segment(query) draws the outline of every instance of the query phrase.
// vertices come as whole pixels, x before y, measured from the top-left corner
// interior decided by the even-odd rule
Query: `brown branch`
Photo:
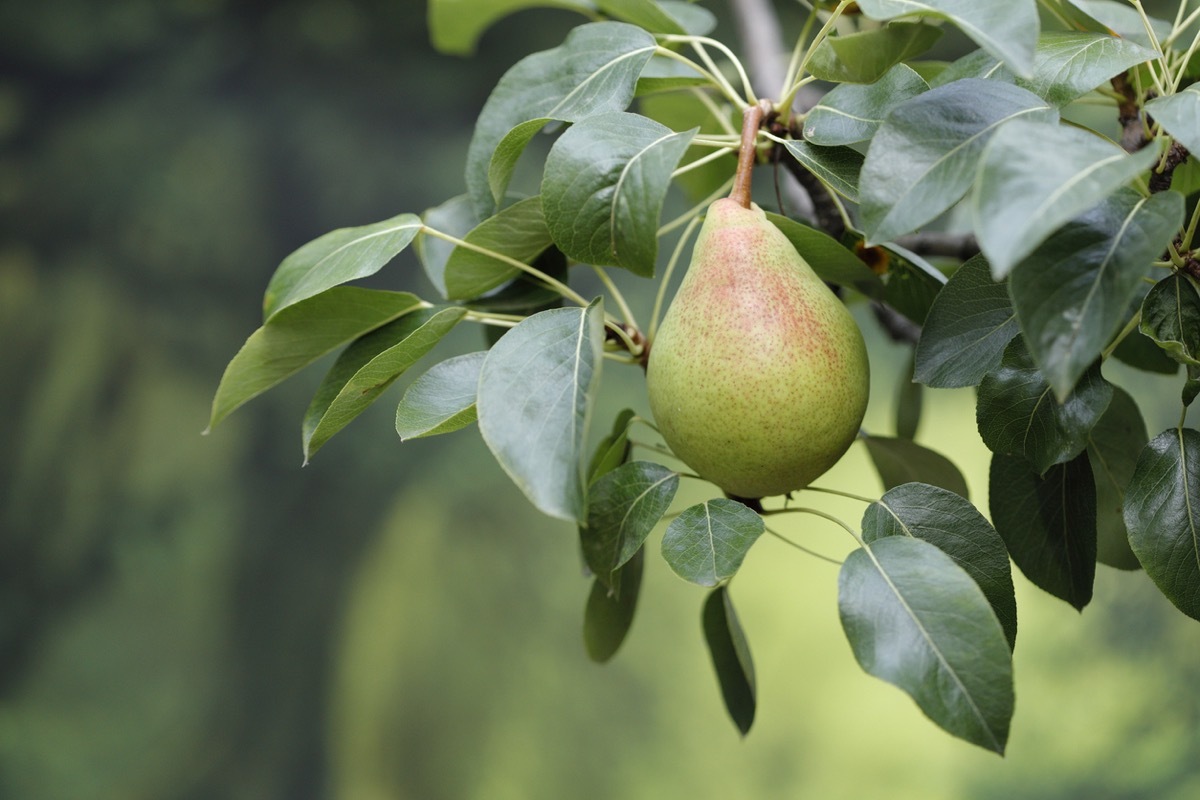
[[[1126,73],[1121,73],[1110,80],[1112,87],[1122,98],[1118,104],[1118,121],[1122,129],[1121,146],[1129,153],[1135,152],[1143,148],[1149,141],[1146,135],[1146,128],[1141,118],[1136,90],[1129,81]]]
[[[779,161],[806,191],[811,199],[817,225],[832,237],[839,240],[845,232],[845,224],[835,202],[824,184],[802,165],[788,154],[782,152],[779,156]]]
[[[878,301],[873,301],[871,306],[875,317],[885,331],[893,341],[905,343],[915,346],[920,340],[922,332],[922,326],[916,324],[890,306]]]
[[[1175,169],[1186,161],[1189,155],[1189,150],[1178,142],[1173,142],[1168,152],[1161,172],[1154,173],[1149,180],[1149,188],[1152,193],[1156,193],[1168,190],[1171,186],[1172,178]]]

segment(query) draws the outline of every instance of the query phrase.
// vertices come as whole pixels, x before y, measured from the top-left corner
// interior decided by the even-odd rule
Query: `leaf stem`
[[[676,169],[671,175],[671,179],[674,179],[706,164],[724,157],[737,148],[726,145],[721,149],[693,161],[683,166]]]
[[[1188,64],[1200,45],[1200,29],[1194,36],[1179,65],[1178,70],[1172,82],[1172,92],[1178,92]],[[1196,14],[1200,14],[1200,9],[1197,9]]]
[[[1155,60],[1145,62],[1148,71],[1160,96],[1168,94],[1165,82],[1169,72],[1165,58],[1165,50],[1160,43],[1140,0],[1131,0],[1142,21],[1146,33],[1152,46],[1159,54]],[[1162,70],[1161,77],[1153,66],[1153,61],[1157,61]]]
[[[1141,319],[1141,310],[1139,309],[1133,316],[1117,336],[1101,354],[1101,359],[1106,360],[1110,357],[1123,340],[1129,336],[1133,331],[1137,329]]]
[[[666,290],[687,241],[701,221],[700,216],[693,216],[677,242],[662,276],[656,295],[651,317],[650,326],[647,333],[647,339],[652,345],[661,321],[661,316]]]
[[[798,36],[794,45],[779,93],[781,98],[785,96],[788,90],[798,78],[801,59],[805,51],[805,43],[817,19],[817,11],[815,7],[810,7],[810,11]],[[781,105],[780,112],[786,114],[788,108]]]
[[[659,46],[656,50],[656,54],[677,61],[694,70],[708,81],[710,85],[716,88],[738,107],[743,107],[745,103],[744,99],[738,96],[736,92],[724,77],[711,72],[687,57],[668,48]]]
[[[1200,225],[1200,203],[1198,203],[1195,208],[1181,241],[1181,245],[1184,250],[1190,250],[1192,246],[1197,230]]]
[[[839,490],[813,486],[806,486],[803,491],[811,491],[833,495],[844,497],[860,501],[869,504],[877,502],[877,500],[863,496]]]
[[[764,516],[770,516],[791,513],[799,513],[808,514],[822,518],[834,523],[847,532],[859,545],[864,545],[863,541],[857,533],[848,525],[840,519],[832,515],[814,508],[804,507],[788,507],[788,508],[773,510],[766,510],[760,513]]]
[[[511,315],[477,311],[472,309],[467,309],[463,318],[481,324],[512,328],[526,317],[518,315]]]
[[[722,111],[711,98],[708,93],[696,87],[691,87],[691,91],[708,111],[714,119],[728,135],[732,137],[736,140],[739,135],[729,119],[730,115]]]
[[[791,108],[797,92],[802,85],[799,81],[818,46],[826,37],[851,0],[841,0],[822,27],[818,31],[809,45],[789,82],[791,84],[784,88],[778,107],[784,112]]]
[[[596,265],[591,265],[608,292],[611,294],[619,309],[625,322],[635,329],[639,327],[633,314],[623,295],[605,269]]]
[[[1180,21],[1186,4],[1186,0],[1181,0],[1180,6],[1176,16],[1176,20],[1171,32],[1166,39],[1162,41],[1161,46],[1164,48],[1169,47],[1175,40],[1179,36],[1194,22],[1200,17],[1200,7],[1192,11],[1185,20]]]
[[[756,104],[758,99],[753,90],[746,71],[738,58],[724,43],[708,37],[700,36],[691,36],[667,35],[663,40],[671,42],[689,42],[710,69],[723,80],[721,73],[704,48],[705,44],[719,50],[726,56],[737,71],[742,84],[746,104]],[[736,95],[731,85],[726,82],[726,86]]]
[[[781,534],[769,526],[764,526],[765,531],[786,544],[806,554],[827,562],[840,566],[843,562],[810,549]]]
[[[735,180],[731,177],[706,198],[670,222],[660,227],[656,233],[656,237],[661,237],[673,231],[695,217],[717,199],[727,194]]]

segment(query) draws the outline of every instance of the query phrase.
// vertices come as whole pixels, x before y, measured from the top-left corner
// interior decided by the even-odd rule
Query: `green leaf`
[[[1020,330],[1006,284],[992,280],[988,264],[982,256],[975,256],[960,267],[933,302],[915,353],[914,379],[930,387],[949,388],[977,385],[986,374],[998,366],[1004,350]]]
[[[648,95],[666,93],[682,88],[707,85],[707,79],[690,66],[671,58],[655,54],[646,65],[639,76],[634,95],[641,100]],[[646,113],[643,108],[644,115],[657,119],[653,114]]]
[[[652,277],[657,256],[658,221],[672,173],[697,130],[677,133],[654,121],[635,114],[616,112],[593,116],[572,126],[554,145],[547,158],[542,187],[542,204],[549,230],[559,248],[570,258],[587,264],[620,266],[645,277]]]
[[[990,512],[995,528],[1003,539],[1013,561],[1027,578],[1038,587],[1082,611],[1092,597],[1097,548],[1095,481],[1086,454],[1081,454],[1069,462],[1053,466],[1041,477],[1027,463],[1015,457],[996,454],[992,460],[989,478]]]
[[[1017,609],[1008,553],[1000,536],[982,514],[961,495],[937,487],[915,482],[892,488],[879,500],[868,507],[862,520],[863,540],[871,543],[888,536],[907,536],[929,542],[951,557],[980,587],[1000,622],[1011,650],[1015,645],[1017,630]]]
[[[500,198],[504,196],[510,175],[524,147],[539,130],[551,121],[576,122],[596,114],[626,109],[633,97],[638,77],[657,46],[652,36],[639,28],[624,23],[606,22],[583,25],[574,29],[560,47],[530,55],[513,66],[498,82],[479,116],[467,155],[466,182],[477,213],[482,217],[490,216]]]
[[[1149,292],[1143,302],[1140,331],[1155,341],[1162,350],[1175,361],[1191,366],[1200,366],[1200,294],[1193,280],[1185,274],[1176,272],[1158,282]]]
[[[787,150],[796,160],[823,183],[828,188],[854,202],[859,202],[859,175],[863,165],[863,157],[859,152],[848,147],[817,147],[803,141],[789,140],[784,142]]]
[[[462,319],[467,311],[458,307],[419,310],[368,334],[351,344],[339,357],[323,380],[310,404],[303,421],[302,434],[305,463],[331,438],[368,407],[400,376],[424,355]]]
[[[1142,289],[1142,280],[1154,260],[1163,252],[1183,221],[1184,205],[1182,197],[1174,192],[1162,192],[1145,199],[1132,190],[1121,190],[1057,231],[1014,269],[1010,277],[1009,289],[1025,340],[1036,362],[1060,401],[1066,397],[1082,374],[1128,320],[1130,306]]]
[[[1051,387],[1034,362],[1022,339],[1016,338],[1006,349],[999,367],[984,378],[979,387],[977,403],[977,420],[981,438],[993,453],[1018,456],[1029,462],[1038,474],[1043,474],[1053,465],[1073,459],[1086,448],[1088,434],[1107,408],[1112,396],[1112,386],[1101,377],[1098,362],[1086,371],[1069,396],[1060,404],[1055,401]]]
[[[1101,24],[1114,34],[1147,48],[1154,47],[1146,31],[1145,24],[1137,10],[1121,0],[1067,0],[1070,4]],[[1150,25],[1159,41],[1170,35],[1173,25],[1168,21],[1153,17],[1148,17]]]
[[[632,409],[624,409],[617,415],[611,433],[599,442],[590,461],[587,473],[590,484],[627,461],[631,448],[628,440],[629,426],[636,415]]]
[[[1181,394],[1182,403],[1184,407],[1190,406],[1200,394],[1200,367],[1192,366],[1187,366],[1187,377],[1184,388]]]
[[[1089,434],[1087,451],[1089,463],[1093,470],[1096,489],[1097,559],[1102,563],[1121,569],[1138,569],[1140,565],[1130,547],[1123,516],[1126,489],[1133,474],[1136,458],[1148,442],[1148,435],[1137,404],[1130,395],[1118,387],[1114,387],[1114,396],[1106,412]]]
[[[486,352],[476,352],[444,360],[431,368],[409,386],[398,406],[396,416],[396,430],[402,441],[456,431],[474,422],[476,418],[475,406],[479,375]]]
[[[426,226],[460,239],[466,236],[479,222],[468,195],[463,194],[454,197],[439,206],[426,210],[422,217]],[[456,245],[423,232],[416,238],[415,249],[427,276],[442,297],[447,298],[444,273],[446,264]]]
[[[1017,83],[1057,106],[1063,106],[1138,64],[1154,58],[1156,53],[1127,39],[1109,35],[1104,33],[1055,31],[1042,34],[1038,41],[1032,76],[1029,80],[1018,79]]]
[[[1121,342],[1113,352],[1113,356],[1122,362],[1140,370],[1159,374],[1174,375],[1179,371],[1179,363],[1170,358],[1152,339],[1135,330]]]
[[[612,583],[612,574],[640,550],[646,538],[668,510],[678,487],[679,477],[675,472],[653,462],[635,461],[617,467],[598,478],[591,486],[587,515],[587,527],[581,530],[581,543],[586,563],[600,581],[615,592],[619,587]]]
[[[481,370],[477,407],[481,435],[500,465],[538,509],[550,516],[582,523],[587,503],[584,450],[592,402],[598,386],[604,336],[603,308],[599,298],[586,308],[552,309],[527,318],[504,335],[488,353]]]
[[[913,15],[948,19],[978,44],[999,59],[1006,62],[1019,74],[1027,75],[1031,72],[1036,42],[1040,28],[1035,0],[860,0],[859,6],[867,16],[881,20]]]
[[[702,626],[727,711],[740,732],[744,737],[752,726],[756,709],[756,684],[753,662],[746,638],[735,611],[727,587],[719,586],[708,595],[702,613]]]
[[[944,212],[964,195],[975,177],[975,166],[989,138],[1005,123],[1020,117],[1056,121],[1058,112],[1038,96],[1017,87],[993,81],[967,79],[940,86],[897,105],[880,126],[869,147],[860,177],[862,192],[861,220],[870,242],[880,242],[908,233]]]
[[[469,245],[491,251],[523,263],[530,263],[549,247],[552,242],[543,214],[540,197],[533,197],[518,202],[479,223],[463,238]],[[522,272],[519,268],[489,255],[460,245],[454,248],[444,266],[444,280],[447,294],[450,299],[469,299],[478,297],[510,280]]]
[[[923,325],[934,302],[947,282],[946,275],[919,256],[891,242],[879,246],[887,252],[888,273],[883,298],[886,303],[919,325]]]
[[[1175,428],[1162,432],[1144,448],[1138,458],[1126,494],[1125,515],[1131,546],[1146,572],[1168,599],[1191,618],[1200,619],[1200,432],[1190,428]]]
[[[914,358],[911,354],[906,368],[901,374],[897,389],[896,406],[896,427],[897,437],[901,439],[913,440],[919,427],[923,408],[923,386],[912,378],[914,367]]]
[[[740,567],[749,549],[766,528],[760,516],[741,503],[726,498],[718,498],[689,507],[669,524],[662,541],[662,553],[670,568],[683,579],[705,586],[714,586],[732,577]]]
[[[471,55],[481,34],[497,20],[526,8],[560,8],[574,10],[582,14],[589,15],[594,12],[594,4],[589,0],[428,0],[428,25],[433,46],[441,52],[455,55]]]
[[[584,626],[584,642],[589,658],[598,663],[605,663],[614,656],[625,639],[632,624],[641,587],[644,561],[644,550],[639,550],[619,571],[620,593],[613,593],[598,579],[594,578],[585,609]]]
[[[844,286],[850,286],[871,297],[879,296],[884,288],[879,278],[865,263],[839,242],[824,232],[775,213],[766,212],[766,218],[781,231],[801,256],[814,270],[822,280]]]
[[[402,214],[385,221],[361,227],[340,229],[326,234],[296,250],[282,261],[269,282],[264,299],[264,321],[268,321],[283,309],[341,284],[375,274],[411,243],[423,225],[420,218],[412,214]]]
[[[907,439],[863,435],[862,438],[886,491],[911,482],[930,484],[955,493],[963,497],[969,497],[969,490],[963,476],[956,466],[943,455]]]
[[[275,316],[251,335],[226,368],[214,397],[208,431],[242,404],[273,387],[333,350],[420,307],[423,301],[407,292],[390,292],[350,287],[338,287],[289,307]]]
[[[929,86],[914,70],[903,64],[897,64],[875,82],[868,85],[842,84],[831,90],[805,115],[803,133],[805,140],[820,146],[848,145],[871,139],[889,112],[897,105],[928,90]]]
[[[876,29],[843,35],[827,37],[815,49],[808,64],[808,71],[818,79],[837,83],[870,84],[878,80],[894,66],[929,50],[943,36],[940,28],[922,23],[895,22]]]
[[[979,586],[952,558],[930,543],[910,537],[889,536],[850,553],[839,574],[839,616],[855,657],[866,672],[904,689],[931,720],[953,735],[1000,754],[1004,753],[1014,702],[1011,653],[1002,626]]]
[[[972,211],[977,238],[996,278],[1001,278],[1056,230],[1150,168],[1158,159],[1157,147],[1148,147],[1131,155],[1110,141],[1081,129],[1035,120],[1013,120],[995,133],[984,152],[972,197]],[[1018,196],[1022,202],[1011,202]]]

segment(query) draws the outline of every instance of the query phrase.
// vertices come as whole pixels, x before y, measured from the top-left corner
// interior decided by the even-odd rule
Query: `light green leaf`
[[[683,26],[653,0],[592,0],[601,11],[613,17],[636,25],[653,33],[668,34],[686,34]]]
[[[854,202],[859,202],[859,175],[863,165],[863,157],[859,152],[848,147],[818,147],[803,141],[787,140],[784,145],[789,153],[828,188]]]
[[[552,242],[543,214],[540,197],[533,197],[515,203],[475,226],[463,239],[470,245],[491,251],[523,263],[532,263]],[[444,280],[449,299],[474,299],[507,282],[521,273],[519,268],[489,255],[463,246],[456,246],[445,263]]]
[[[909,16],[932,17],[949,20],[983,48],[1011,66],[1019,75],[1031,74],[1035,46],[1040,28],[1036,0],[860,0],[859,6],[867,16],[882,20]]]
[[[929,718],[952,735],[1003,755],[1014,705],[1011,652],[1001,624],[978,584],[949,556],[927,541],[901,536],[888,536],[851,553],[840,570],[838,603],[841,622],[856,659],[865,671],[905,690]]]
[[[1042,34],[1038,41],[1032,76],[1029,80],[1018,79],[1017,83],[1057,106],[1063,106],[1099,86],[1106,84],[1110,78],[1154,57],[1155,53],[1127,39],[1100,33],[1055,31]]]
[[[594,395],[598,386],[604,336],[603,308],[599,299],[586,308],[553,309],[529,317],[510,330],[490,349],[481,370],[477,407],[481,435],[500,465],[539,510],[554,517],[581,523],[585,518],[587,496],[584,448]]]
[[[646,538],[668,510],[678,487],[679,477],[675,472],[653,462],[635,461],[620,466],[599,477],[590,487],[586,529],[581,529],[581,543],[586,562],[598,579],[615,592],[619,586],[612,583],[612,574],[640,550]]]
[[[658,220],[672,174],[696,131],[676,133],[654,121],[635,114],[616,112],[592,116],[574,125],[555,144],[547,158],[541,196],[547,225],[555,243],[569,258],[589,264],[619,266],[646,277],[652,277],[657,256]]]
[[[1146,112],[1180,143],[1193,153],[1200,153],[1200,84],[1194,83],[1176,94],[1156,98],[1147,103],[1145,107]]]
[[[741,503],[726,498],[717,498],[688,508],[670,523],[662,540],[662,553],[670,568],[683,579],[705,586],[714,586],[732,577],[740,567],[749,549],[766,528],[759,515]]]
[[[1136,460],[1148,441],[1148,434],[1136,402],[1127,392],[1114,386],[1114,396],[1106,412],[1089,434],[1087,452],[1096,487],[1097,559],[1102,563],[1121,569],[1139,569],[1140,565],[1131,549],[1123,517],[1126,489],[1132,477]]]
[[[756,687],[754,667],[747,641],[737,616],[727,587],[719,586],[710,593],[705,602],[702,615],[702,626],[727,711],[742,735],[746,735],[752,726],[756,709]]]
[[[611,432],[599,442],[589,463],[587,474],[590,484],[627,461],[631,449],[628,438],[630,423],[636,415],[632,409],[624,409],[616,416]]]
[[[939,453],[907,439],[861,435],[872,461],[881,478],[885,490],[890,490],[902,485],[917,482],[936,486],[964,497],[969,497],[969,490],[962,474],[951,461]]]
[[[1151,167],[1158,158],[1157,148],[1151,146],[1131,155],[1108,140],[1076,128],[1041,121],[1013,120],[995,133],[984,152],[972,197],[972,213],[978,241],[997,279],[1004,277],[1011,269],[1056,230]],[[1011,202],[1014,197],[1022,198],[1020,203]]]
[[[883,286],[878,276],[860,259],[844,246],[824,232],[771,212],[766,212],[767,219],[779,229],[822,280],[845,286],[850,286],[871,297],[877,297],[883,292]]]
[[[942,37],[941,28],[921,23],[895,22],[880,28],[826,38],[816,48],[808,64],[808,71],[819,79],[836,83],[869,84],[878,80],[895,65],[926,52]]]
[[[374,274],[411,243],[423,225],[420,218],[412,214],[402,214],[391,219],[370,225],[332,231],[301,247],[283,260],[269,282],[264,299],[264,321],[268,321],[283,309],[341,284]]]
[[[423,302],[413,294],[402,292],[389,292],[351,287],[338,287],[288,307],[253,333],[227,366],[213,400],[209,430],[242,404],[271,388],[333,350],[420,307]]]
[[[346,348],[324,378],[306,412],[302,427],[302,434],[305,463],[331,438],[368,407],[401,375],[426,353],[462,319],[467,311],[458,307],[419,310],[362,337]]]
[[[434,366],[409,386],[397,408],[396,428],[401,440],[405,440],[446,433],[461,429],[476,420],[475,406],[479,375],[486,352],[476,352],[448,359]]]
[[[1058,112],[1042,99],[1024,89],[994,81],[964,79],[930,90],[894,107],[871,141],[860,175],[862,223],[870,242],[880,242],[908,233],[941,214],[961,198],[973,182],[978,159],[989,138],[1005,123],[1021,118],[1057,121]]]
[[[468,195],[462,193],[435,207],[427,210],[422,216],[425,226],[460,239],[466,236],[479,222]],[[456,246],[449,242],[423,232],[416,238],[415,249],[427,276],[442,297],[447,298],[444,273],[447,262]]]
[[[455,55],[471,55],[481,34],[495,22],[518,11],[529,8],[559,8],[577,11],[582,14],[589,15],[594,12],[594,3],[589,0],[428,0],[428,25],[432,42],[435,48],[444,53]]]
[[[1103,25],[1114,34],[1147,48],[1154,48],[1146,31],[1145,24],[1137,10],[1128,3],[1121,0],[1066,0],[1072,5]],[[1169,21],[1150,16],[1148,19],[1157,39],[1161,41],[1171,34],[1172,25]]]
[[[620,593],[611,592],[599,579],[594,579],[585,609],[584,626],[584,642],[589,658],[598,663],[605,663],[614,656],[625,639],[632,624],[641,587],[644,561],[644,550],[639,550],[619,571]]]
[[[1180,363],[1190,366],[1200,366],[1200,291],[1193,280],[1183,273],[1175,272],[1157,283],[1149,292],[1143,302],[1140,329],[1142,333],[1154,340],[1169,357]]]
[[[928,90],[929,86],[913,69],[903,64],[898,64],[889,70],[877,81],[868,85],[842,84],[831,90],[805,115],[803,133],[805,140],[820,146],[847,145],[871,139],[891,109],[900,103]]]

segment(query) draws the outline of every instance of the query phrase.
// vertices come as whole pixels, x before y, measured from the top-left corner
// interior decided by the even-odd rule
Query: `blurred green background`
[[[227,0],[0,1],[0,698],[0,797],[22,800],[504,798],[843,797],[938,798],[1196,798],[1200,790],[1200,628],[1172,609],[1143,576],[1100,568],[1095,602],[1081,616],[1016,577],[1022,622],[1016,664],[1018,702],[1008,758],[1001,760],[941,734],[901,692],[861,673],[836,622],[836,568],[764,538],[732,588],[757,662],[760,708],[755,728],[744,742],[725,718],[699,630],[701,591],[675,578],[658,558],[650,558],[639,616],[622,652],[604,668],[586,661],[579,632],[586,592],[571,527],[537,515],[493,463],[474,431],[400,445],[391,423],[398,388],[301,469],[299,421],[322,370],[315,369],[250,404],[207,438],[199,435],[224,364],[259,321],[261,292],[276,263],[298,245],[331,229],[425,209],[463,190],[462,165],[473,119],[500,73],[525,53],[557,44],[578,18],[565,12],[523,12],[488,31],[474,60],[437,56],[427,44],[424,3],[413,0],[234,2]],[[976,438],[970,393],[929,394],[920,439],[963,465],[976,503],[986,509],[986,454]],[[891,400],[906,351],[872,335],[874,391],[868,429],[891,433]],[[1176,384],[1113,369],[1108,376],[1147,399],[1151,435],[1174,423]],[[600,420],[624,405],[646,408],[638,375],[609,369]],[[822,483],[870,494],[879,484],[858,447]],[[820,521],[795,523],[785,531],[833,557],[848,551],[846,535]],[[376,285],[433,293],[408,253],[376,280]],[[480,348],[480,332],[463,328],[441,345],[441,355]],[[831,501],[822,506],[855,521],[862,506]],[[702,489],[687,485],[680,501],[706,499]]]

